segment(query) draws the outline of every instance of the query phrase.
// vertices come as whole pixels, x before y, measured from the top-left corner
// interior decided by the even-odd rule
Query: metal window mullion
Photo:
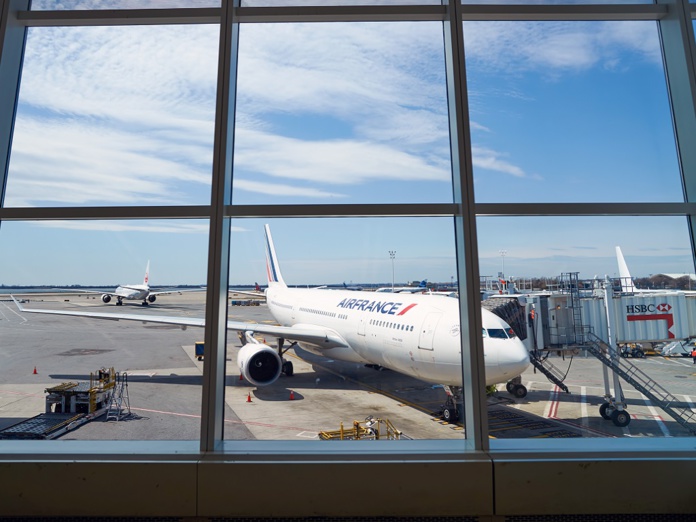
[[[680,202],[668,203],[652,203],[638,202],[634,203],[618,202],[607,202],[603,203],[476,203],[476,216],[637,216],[685,216],[696,213],[696,203],[686,203]]]
[[[205,348],[206,352],[203,377],[201,437],[200,446],[202,453],[211,452],[221,448],[223,438],[225,369],[227,329],[227,314],[231,218],[225,215],[225,208],[232,202],[232,171],[234,136],[234,113],[236,94],[237,57],[239,38],[239,25],[233,18],[233,7],[239,0],[223,0],[220,33],[213,167],[211,194],[211,205],[206,306]]]
[[[668,5],[668,15],[658,22],[658,26],[671,109],[678,156],[682,179],[684,198],[687,203],[696,203],[696,49],[691,10],[688,0],[658,0],[659,3]],[[696,214],[691,210],[687,217],[692,251],[692,259],[696,259]]]
[[[11,148],[18,97],[22,63],[26,39],[26,29],[18,23],[15,15],[19,10],[28,9],[29,0],[1,0],[0,7],[0,146],[0,207],[4,206],[4,200],[11,152]]]
[[[35,27],[78,26],[144,25],[179,24],[215,24],[220,23],[221,12],[220,8],[171,8],[169,9],[129,9],[97,10],[42,10],[32,11],[24,9],[18,13],[17,18],[22,25]]]
[[[489,450],[485,387],[485,370],[483,356],[483,341],[481,335],[482,322],[478,286],[479,279],[476,222],[473,187],[473,168],[472,164],[465,62],[463,25],[460,14],[460,0],[450,0],[448,7],[448,18],[444,24],[444,40],[451,155],[452,159],[453,197],[457,209],[454,219],[455,242],[459,288],[460,330],[462,344],[463,404],[466,442],[475,450]]]

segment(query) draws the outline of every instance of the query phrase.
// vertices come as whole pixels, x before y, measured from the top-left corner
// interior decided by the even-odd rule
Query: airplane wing
[[[265,300],[266,297],[264,293],[260,292],[251,291],[235,290],[228,290],[228,295],[233,295],[238,294],[240,295],[252,297]]]
[[[149,291],[149,295],[161,295],[178,293],[191,292],[196,292],[205,291],[205,288],[202,287],[200,288],[175,289],[156,291]]]
[[[334,330],[313,325],[296,325],[291,327],[227,320],[227,328],[236,331],[250,331],[261,334],[293,341],[310,343],[324,348],[349,347],[348,343]],[[138,321],[144,323],[153,323],[177,325],[185,328],[189,326],[196,327],[205,327],[205,319],[198,318],[120,313],[112,313],[24,308],[15,297],[11,296],[20,312],[82,317],[111,320],[119,320]]]

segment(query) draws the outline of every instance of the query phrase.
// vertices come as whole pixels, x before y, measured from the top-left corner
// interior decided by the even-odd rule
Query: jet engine
[[[276,351],[267,345],[259,343],[250,342],[244,345],[239,351],[237,360],[242,376],[249,382],[257,386],[263,386],[268,385],[276,381],[280,375],[282,370],[282,360]]]
[[[154,295],[149,295],[147,298],[147,299],[150,303],[154,303],[156,299],[156,296]]]
[[[109,303],[111,300],[111,296],[108,294],[104,294],[101,296],[101,300],[105,303]]]

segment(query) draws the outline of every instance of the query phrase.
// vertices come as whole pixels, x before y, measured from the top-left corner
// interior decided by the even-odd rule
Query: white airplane
[[[288,288],[281,274],[269,227],[265,225],[268,286],[266,299],[269,310],[280,325],[273,325],[228,321],[228,329],[243,332],[243,343],[237,359],[241,374],[249,382],[257,386],[272,385],[284,372],[288,377],[293,374],[292,362],[283,360],[284,352],[298,346],[312,353],[342,361],[389,369],[431,383],[444,385],[448,398],[441,412],[446,421],[458,418],[457,403],[461,396],[462,377],[461,366],[461,344],[458,300],[449,297],[413,294],[396,294],[382,295],[365,291]],[[521,374],[529,366],[529,352],[505,321],[489,311],[482,309],[486,385],[508,382]],[[24,308],[18,303],[19,311],[111,319],[120,319],[204,327],[204,319],[129,314],[68,311]],[[276,337],[279,345],[274,348],[255,339],[253,333]],[[523,385],[511,383],[507,388],[517,397],[526,397],[527,390]],[[292,343],[284,348],[286,339]]]
[[[186,290],[178,290],[156,291],[151,290],[149,283],[149,275],[150,261],[148,260],[144,277],[142,284],[119,285],[114,292],[97,292],[102,294],[100,299],[105,303],[109,303],[114,297],[117,300],[115,304],[119,306],[123,304],[123,300],[142,300],[142,305],[146,306],[156,301],[156,296],[161,295],[181,292]]]

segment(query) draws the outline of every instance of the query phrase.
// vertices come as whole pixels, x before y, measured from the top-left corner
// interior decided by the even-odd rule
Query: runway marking
[[[12,312],[20,318],[22,319],[22,322],[27,322],[28,320],[24,315],[20,314],[13,308],[8,305],[9,304],[3,303],[6,308],[10,311]]]
[[[643,398],[645,403],[648,407],[648,409],[652,415],[653,419],[657,422],[660,429],[665,437],[670,437],[672,436],[670,432],[662,418],[659,414],[654,406],[652,406],[651,401],[645,395],[641,394]],[[635,418],[637,416],[630,415]]]

